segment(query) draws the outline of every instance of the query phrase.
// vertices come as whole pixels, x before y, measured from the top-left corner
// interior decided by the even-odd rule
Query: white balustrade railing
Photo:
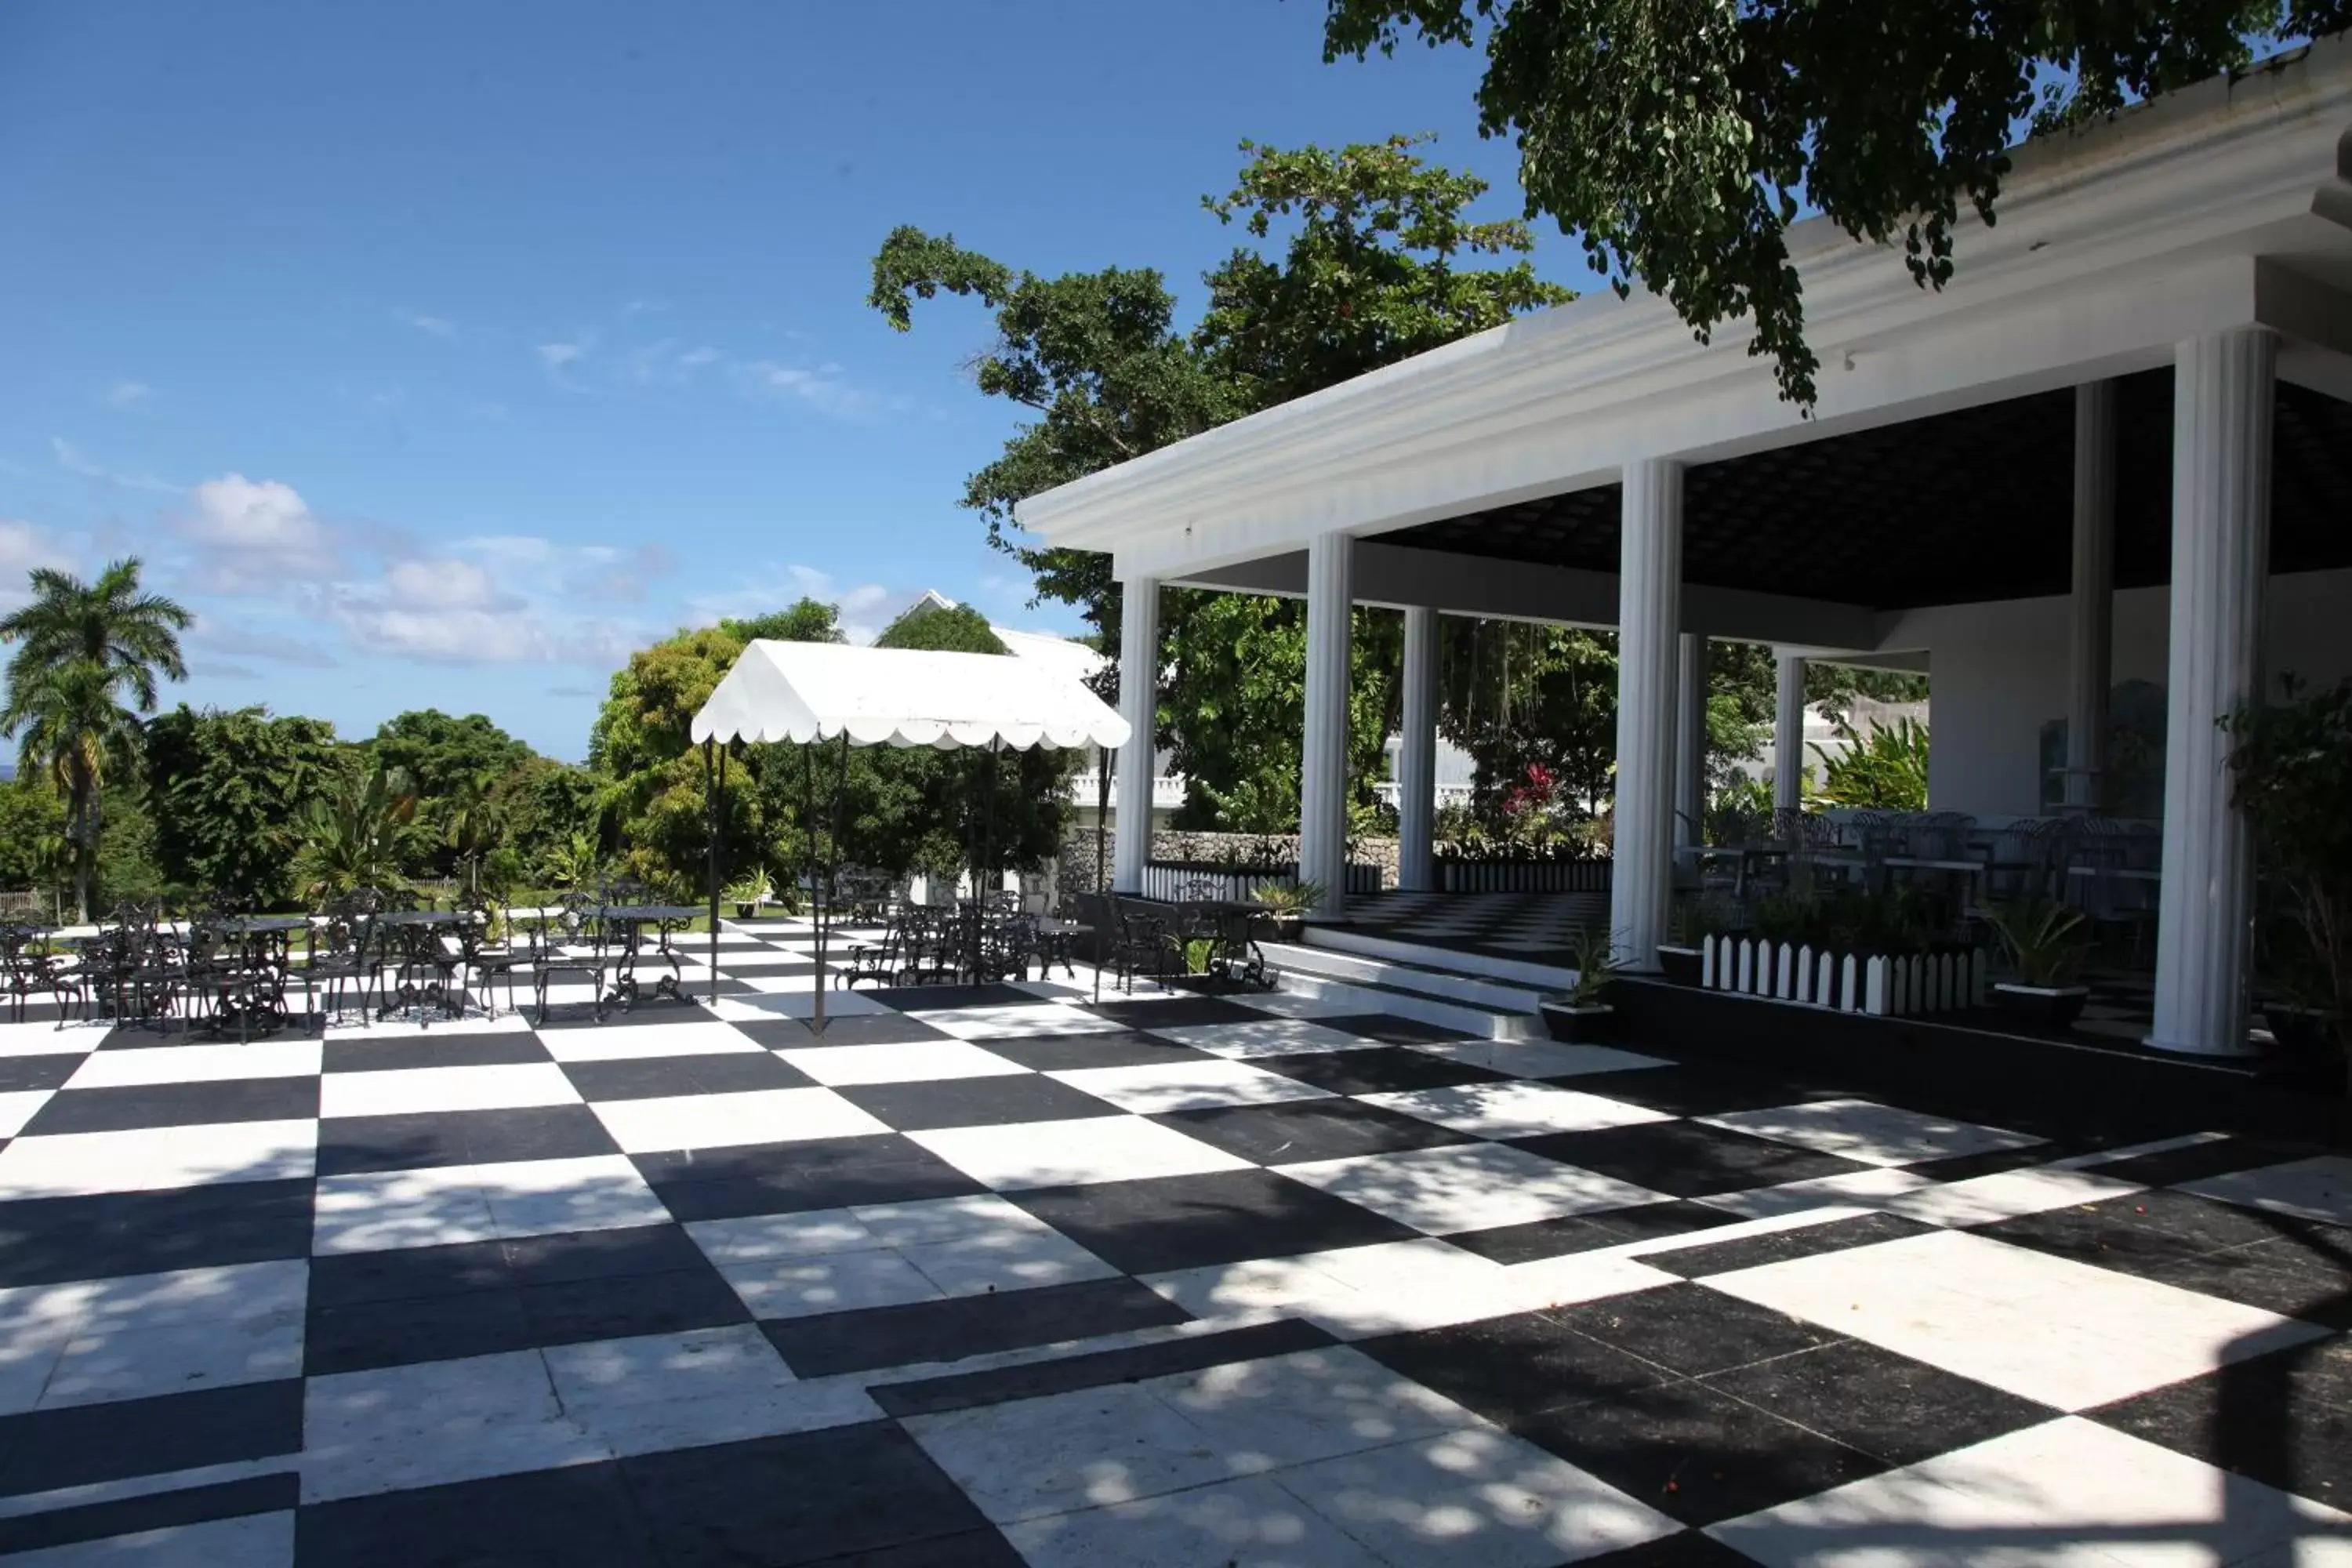
[[[1703,987],[1844,1012],[1883,1016],[1917,1016],[1982,1006],[1986,1002],[1987,956],[1983,950],[1903,954],[1859,954],[1749,936],[1715,935],[1703,940]]]

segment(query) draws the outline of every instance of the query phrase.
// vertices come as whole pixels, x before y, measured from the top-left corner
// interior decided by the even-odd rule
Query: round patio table
[[[467,996],[446,982],[455,969],[439,949],[437,931],[464,924],[470,917],[463,910],[391,910],[373,917],[375,928],[382,937],[383,961],[398,964],[398,990],[378,1011],[380,1020],[407,1006],[417,1008],[421,1023],[425,1007],[432,1005],[453,1016],[462,1016]],[[418,974],[428,970],[433,976],[419,983]]]
[[[239,916],[205,923],[233,943],[233,953],[209,1024],[213,1033],[220,1034],[234,1021],[241,1042],[258,1027],[265,1032],[281,1027],[289,1021],[285,995],[291,963],[290,946],[292,932],[310,930],[310,916]]]
[[[675,932],[706,911],[692,906],[656,904],[596,906],[586,911],[619,938],[613,986],[606,1002],[627,1011],[641,997],[635,966],[645,952],[646,927],[655,927],[655,945],[649,956],[668,965],[669,973],[656,978],[650,994],[688,1002],[679,982],[683,965],[672,941]]]

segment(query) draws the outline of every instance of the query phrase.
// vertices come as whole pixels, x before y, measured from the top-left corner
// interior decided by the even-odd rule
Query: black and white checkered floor
[[[1388,893],[1349,899],[1347,924],[1364,932],[1444,947],[1474,949],[1550,963],[1568,963],[1570,947],[1580,931],[1606,929],[1609,918],[1608,893]]]
[[[247,1044],[33,1022],[0,1033],[0,1546],[38,1562],[175,1564],[1296,1564],[2352,1563],[2352,1161],[2196,1133],[2086,1149],[2034,1112],[1998,1129],[1605,1047],[1461,1040],[1292,998],[1084,1000],[1079,982],[866,994],[818,1040],[802,1023],[814,971],[797,931],[730,933],[713,1008],[662,1004],[617,1019],[376,1026]]]

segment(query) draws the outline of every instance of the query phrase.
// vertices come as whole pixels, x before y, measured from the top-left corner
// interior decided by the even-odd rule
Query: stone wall
[[[1159,829],[1153,835],[1150,859],[1218,862],[1240,856],[1286,862],[1297,858],[1298,840],[1297,835],[1254,835]],[[1097,890],[1097,841],[1104,837],[1100,828],[1073,825],[1066,831],[1054,882],[1058,893],[1065,897]],[[1354,863],[1379,865],[1384,888],[1397,885],[1399,845],[1394,837],[1372,837],[1355,840],[1349,856]],[[1101,844],[1101,864],[1107,873],[1114,858],[1110,844]]]

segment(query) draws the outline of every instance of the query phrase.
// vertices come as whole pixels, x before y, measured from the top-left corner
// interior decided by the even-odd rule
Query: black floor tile
[[[297,1516],[296,1556],[302,1568],[424,1568],[444,1564],[535,1568],[646,1568],[664,1561],[618,1464],[604,1463],[557,1468],[305,1506]]]
[[[515,1237],[499,1243],[504,1264],[519,1285],[535,1287],[588,1280],[608,1280],[709,1268],[706,1257],[679,1226],[671,1224]]]
[[[1034,1073],[845,1087],[836,1092],[893,1129],[902,1131],[984,1125],[1006,1125],[1124,1114],[1118,1107],[1058,1081]]]
[[[771,1052],[735,1051],[697,1056],[648,1058],[565,1063],[562,1071],[585,1100],[593,1102],[807,1087],[814,1081]]]
[[[1709,1524],[1803,1498],[1881,1472],[1888,1467],[1856,1449],[1771,1415],[1700,1384],[1683,1383],[1641,1389],[1540,1412],[1512,1422],[1516,1432],[1659,1511],[1693,1525]]]
[[[820,1037],[803,1021],[783,1018],[733,1023],[733,1026],[771,1050],[825,1045],[893,1044],[952,1037],[943,1032],[898,1013],[856,1015],[828,1018],[824,1034]]]
[[[1253,1170],[1037,1189],[1006,1194],[1015,1203],[1115,1267],[1139,1274],[1417,1237],[1420,1232],[1273,1172]]]
[[[992,1053],[1039,1072],[1125,1066],[1165,1065],[1212,1058],[1213,1054],[1139,1033],[1086,1033],[992,1038],[983,1043]]]
[[[1699,1376],[1836,1342],[1842,1337],[1787,1315],[1686,1282],[1557,1309],[1551,1314],[1565,1324],[1614,1347],[1685,1376]]]
[[[1476,1140],[1401,1112],[1344,1098],[1209,1108],[1160,1114],[1150,1119],[1261,1165],[1294,1163],[1470,1142]]]
[[[430,1034],[378,1039],[328,1039],[324,1042],[323,1063],[326,1073],[423,1068],[426,1068],[533,1064],[553,1059],[535,1035],[524,1029],[488,1033]]]
[[[807,1564],[805,1568],[1023,1568],[1025,1561],[992,1526],[983,1526],[966,1532],[911,1542],[872,1551],[853,1552]]]
[[[521,1305],[534,1344],[544,1346],[677,1332],[749,1321],[750,1314],[736,1293],[707,1261],[698,1268],[528,1286],[521,1290]]]
[[[312,1259],[310,1269],[309,1301],[312,1310],[454,1295],[501,1288],[510,1283],[505,1242],[487,1241],[323,1255]]]
[[[2048,1163],[2075,1152],[2069,1146],[2046,1141],[2021,1148],[1994,1150],[1911,1163],[1903,1169],[1937,1183],[1955,1183]]]
[[[2084,1413],[2088,1418],[2296,1495],[2339,1508],[2352,1507],[2352,1340],[2340,1336],[2241,1361],[2209,1373]]]
[[[1899,1468],[2057,1417],[2062,1412],[1866,1343],[1845,1342],[1778,1358],[1708,1377],[1705,1384]]]
[[[0,1416],[0,1495],[18,1496],[100,1482],[295,1453],[302,1446],[302,1380],[288,1379],[230,1387]]]
[[[65,1089],[51,1097],[24,1127],[24,1136],[115,1131],[185,1125],[313,1119],[319,1114],[319,1081],[313,1076]]]
[[[1331,1346],[1339,1342],[1325,1331],[1303,1320],[1286,1318],[1237,1330],[1108,1351],[1067,1356],[981,1372],[869,1385],[869,1394],[886,1412],[898,1417],[958,1410],[1164,1376]]]
[[[896,1011],[916,1013],[970,1008],[1047,1005],[1048,999],[1005,983],[990,984],[922,985],[869,990],[865,994]]]
[[[1566,1163],[1679,1197],[1691,1198],[1870,1170],[1866,1164],[1693,1121],[1682,1121],[1648,1123],[1584,1131],[1553,1133],[1513,1141],[1520,1147]]]
[[[774,1568],[883,1552],[946,1538],[984,1539],[994,1534],[975,1506],[894,1421],[637,1457],[619,1464],[667,1568]]]
[[[1328,1027],[1394,1045],[1463,1041],[1472,1037],[1468,1034],[1412,1019],[1386,1015],[1369,1014],[1321,1018],[1315,1021]]]
[[[295,1508],[299,1493],[299,1479],[290,1468],[284,1473],[0,1519],[0,1555],[11,1555],[52,1547]]]
[[[1357,1348],[1396,1372],[1433,1389],[1494,1420],[1504,1423],[1552,1407],[1615,1396],[1670,1380],[1671,1373],[1591,1339],[1546,1312],[1528,1312],[1433,1329],[1359,1341]]]
[[[1688,1063],[1662,1068],[1626,1069],[1557,1080],[1582,1090],[1682,1116],[1722,1115],[1736,1111],[1774,1109],[1827,1096],[1799,1088],[1771,1075],[1709,1063]]]
[[[2262,1167],[2300,1157],[2309,1151],[2253,1139],[2229,1137],[2162,1152],[2131,1156],[2090,1167],[2092,1173],[2155,1187],[2165,1187]]]
[[[617,1146],[586,1105],[560,1106],[329,1119],[320,1122],[318,1167],[320,1176],[475,1163],[566,1158],[618,1152]]]
[[[1895,1215],[1874,1213],[1728,1240],[1709,1243],[1700,1235],[1690,1247],[1643,1254],[1643,1263],[1690,1279],[1897,1239],[1931,1231],[1935,1226]]]
[[[1740,1216],[1684,1199],[1581,1215],[1558,1217],[1479,1231],[1448,1234],[1447,1242],[1504,1264],[1516,1264],[1644,1240],[1685,1235],[1737,1222]]]
[[[1088,1010],[1139,1030],[1265,1021],[1268,1014],[1221,996],[1174,996],[1162,998],[1118,999],[1096,1005]]]
[[[803,1378],[961,1358],[982,1353],[1089,1338],[1189,1321],[1191,1315],[1133,1279],[1118,1279],[762,1322],[761,1329],[796,1375]]]
[[[0,1286],[35,1285],[308,1257],[312,1231],[313,1183],[306,1178],[222,1184],[190,1188],[25,1200],[0,1204]]]
[[[977,1194],[989,1189],[907,1138],[894,1133],[637,1155],[633,1162],[677,1220],[684,1222]]]
[[[1576,1568],[1755,1568],[1754,1560],[1697,1530],[1688,1528],[1677,1533],[1600,1556],[1576,1559]]]
[[[522,1350],[538,1343],[519,1289],[505,1285],[457,1294],[362,1302],[338,1307],[310,1306],[305,1326],[304,1371],[315,1376]]]
[[[1980,1235],[2105,1267],[2128,1267],[2122,1259],[2134,1257],[2175,1258],[2263,1245],[2303,1236],[2318,1227],[2293,1217],[2268,1215],[2180,1192],[2149,1191],[1974,1226]]]
[[[58,1089],[81,1068],[87,1058],[79,1053],[0,1057],[0,1092],[26,1092]]]
[[[1348,1095],[1405,1091],[1505,1080],[1509,1075],[1454,1062],[1422,1052],[1393,1046],[1385,1047],[1280,1055],[1251,1058],[1249,1065],[1337,1093]]]

